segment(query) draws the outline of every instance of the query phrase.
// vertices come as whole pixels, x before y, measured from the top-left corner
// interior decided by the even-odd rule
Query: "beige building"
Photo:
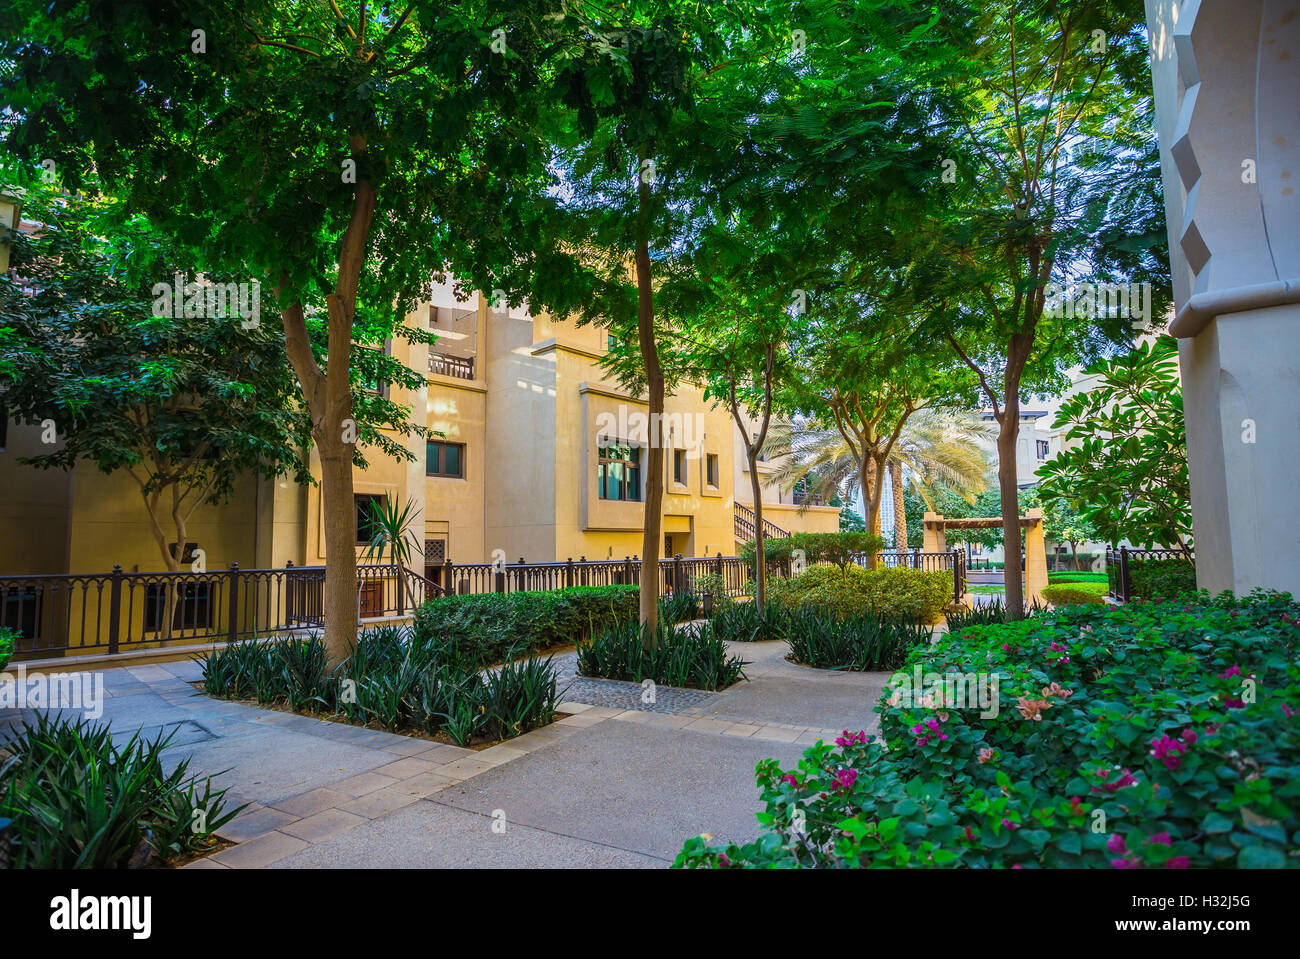
[[[483,296],[459,303],[448,289],[439,289],[408,321],[427,325],[439,335],[434,347],[393,341],[392,353],[415,369],[428,370],[426,386],[413,392],[394,389],[393,400],[410,405],[432,435],[405,441],[415,460],[407,464],[368,450],[369,467],[354,474],[358,508],[378,496],[417,508],[425,546],[425,572],[436,581],[445,558],[460,563],[621,559],[641,553],[648,427],[646,402],[623,391],[598,365],[608,343],[606,330],[518,310],[493,311]],[[43,450],[41,427],[9,421],[0,440],[0,526],[6,531],[0,551],[0,575],[108,572],[117,563],[128,573],[163,568],[135,482],[125,475],[104,475],[85,462],[68,473],[35,470],[16,461]],[[737,549],[736,504],[752,501],[739,435],[727,410],[705,403],[699,389],[683,389],[667,400],[663,427],[668,440],[663,555],[733,555]],[[190,521],[187,541],[203,550],[208,569],[321,565],[325,560],[320,487],[248,477],[226,504],[200,507]],[[783,530],[838,530],[838,508],[815,506],[801,512],[790,495],[765,486],[766,517]]]

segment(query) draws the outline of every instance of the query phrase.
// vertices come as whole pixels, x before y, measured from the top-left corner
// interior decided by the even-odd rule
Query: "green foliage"
[[[1049,571],[1048,575],[1049,583],[1103,583],[1108,582],[1108,575],[1104,572],[1078,571]]]
[[[885,617],[903,617],[927,623],[936,623],[953,597],[953,580],[950,572],[917,570],[902,567],[871,570],[852,565],[844,568],[833,566],[816,566],[791,579],[774,580],[770,585],[771,599],[787,609],[809,609],[843,618],[871,613]]]
[[[1094,526],[1101,538],[1113,543],[1123,540],[1148,548],[1190,546],[1192,531],[1186,440],[1177,358],[1177,344],[1173,337],[1164,336],[1152,343],[1143,343],[1128,353],[1093,365],[1087,372],[1101,376],[1095,388],[1068,398],[1062,403],[1055,427],[1065,427],[1070,446],[1039,470],[1041,494],[1045,502],[1064,502]]]
[[[785,638],[791,611],[770,599],[761,610],[756,601],[729,602],[715,606],[709,623],[714,635],[731,642],[754,642]]]
[[[842,568],[851,562],[860,561],[865,557],[878,552],[884,545],[883,539],[877,535],[865,532],[841,532],[832,533],[796,533],[788,537],[765,538],[765,556],[769,567],[791,563],[798,550],[803,552],[802,560],[807,565],[822,563],[833,563]],[[739,555],[752,569],[755,561],[755,547],[753,541],[743,545]]]
[[[414,613],[413,632],[418,642],[435,642],[446,649],[454,649],[462,661],[482,665],[502,661],[510,649],[540,650],[560,644],[575,642],[618,621],[638,618],[638,591],[636,586],[595,586],[546,591],[527,591],[450,596],[428,601]]]
[[[1000,623],[1007,621],[1007,608],[1002,597],[989,602],[946,612],[945,619],[949,633],[959,633],[973,626]],[[1032,604],[1026,604],[1023,610],[1023,616],[1028,617],[1041,613],[1045,607],[1036,601]]]
[[[361,632],[353,656],[331,672],[325,668],[324,646],[317,637],[238,642],[200,656],[206,693],[225,698],[251,698],[265,705],[284,705],[295,711],[339,715],[353,722],[391,730],[416,730],[431,735],[443,732],[462,747],[482,738],[491,741],[514,737],[551,722],[560,696],[553,662],[530,653],[520,659],[507,649],[503,666],[484,670],[457,645],[418,637],[405,627],[383,627]]]
[[[1129,559],[1130,586],[1133,598],[1147,600],[1159,598],[1170,599],[1197,592],[1195,563],[1176,557],[1167,559]]]
[[[651,642],[646,625],[633,620],[618,623],[604,630],[591,640],[578,642],[578,671],[580,675],[636,682],[650,680],[657,684],[715,690],[726,688],[744,677],[743,667],[748,664],[737,656],[729,656],[724,641],[707,623],[677,628],[660,624],[656,628],[659,634]]]
[[[152,856],[168,862],[211,845],[212,834],[246,807],[226,809],[225,789],[213,791],[210,777],[188,776],[189,759],[174,765],[162,756],[174,734],[147,740],[139,732],[117,744],[108,725],[38,713],[0,748],[0,818],[12,818],[9,855],[14,867],[50,869],[110,869],[144,865]]]
[[[865,519],[848,505],[841,506],[839,517],[839,526],[840,532],[862,533],[866,532]]]
[[[1073,604],[1105,604],[1109,589],[1107,582],[1092,582],[1056,583],[1043,588],[1042,593],[1043,598],[1054,606],[1061,606]]]
[[[818,611],[814,608],[800,608],[791,614],[785,626],[785,636],[791,648],[790,659],[796,663],[817,668],[862,671],[894,670],[901,667],[912,649],[930,642],[932,629],[923,622],[873,615],[840,617]]]
[[[20,638],[20,634],[15,630],[8,627],[0,626],[0,670],[2,670],[8,663],[16,647],[16,642]]]
[[[424,529],[422,525],[417,526],[416,522],[420,509],[413,509],[414,503],[410,501],[400,508],[396,500],[385,497],[377,501],[371,501],[369,517],[372,534],[362,559],[383,561],[386,554],[390,565],[399,566],[410,566],[413,556],[422,555],[422,545],[416,529]]]
[[[675,864],[681,867],[899,866],[1162,868],[1195,867],[1300,868],[1294,837],[1300,826],[1300,738],[1293,716],[1300,707],[1300,606],[1287,595],[1258,591],[1246,599],[1200,597],[1186,604],[1140,603],[1118,608],[1073,605],[1018,622],[971,628],[914,651],[879,703],[881,742],[847,731],[835,744],[816,744],[792,771],[769,759],[757,767],[765,832],[751,844],[710,846],[701,837],[687,841]],[[917,697],[903,681],[916,667],[940,680],[983,676],[984,704],[950,702],[941,682],[925,679]]]

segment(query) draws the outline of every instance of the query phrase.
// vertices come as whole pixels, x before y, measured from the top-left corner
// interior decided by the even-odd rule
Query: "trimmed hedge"
[[[859,566],[851,565],[841,569],[835,566],[816,566],[791,579],[769,581],[768,587],[770,599],[788,609],[810,609],[844,618],[873,614],[884,617],[918,619],[926,623],[936,623],[953,597],[953,580],[951,572],[915,570],[903,567],[868,570]]]
[[[1075,582],[1073,583],[1057,583],[1049,585],[1042,590],[1042,596],[1055,607],[1073,604],[1105,604],[1109,589],[1107,582]]]
[[[1074,571],[1062,572],[1049,571],[1048,578],[1050,583],[1093,582],[1108,582],[1108,575],[1104,572],[1096,572],[1086,571],[1078,572]]]
[[[1195,563],[1182,559],[1154,559],[1130,560],[1129,573],[1132,597],[1138,599],[1154,599],[1159,597],[1165,600],[1197,592]]]
[[[1258,591],[1245,599],[1198,597],[1188,603],[1136,603],[1121,607],[1070,606],[1025,621],[971,628],[914,651],[878,704],[883,742],[868,741],[865,732],[845,732],[835,743],[812,746],[792,771],[768,759],[757,766],[766,832],[751,844],[709,846],[702,836],[689,840],[676,860],[679,867],[903,866],[1165,868],[1207,867],[1300,868],[1300,724],[1300,604],[1285,594]],[[985,693],[981,704],[954,704],[950,692],[959,681]],[[904,682],[919,667],[923,683],[915,696]]]
[[[842,568],[849,564],[855,557],[875,553],[882,549],[885,541],[879,536],[865,532],[839,532],[835,533],[796,533],[789,537],[765,539],[765,563],[769,568],[789,562],[795,550],[803,550],[803,561],[809,565],[820,563],[832,563]],[[753,571],[756,554],[755,543],[744,544],[739,554]]]
[[[444,648],[454,649],[461,661],[481,667],[504,660],[511,651],[518,653],[538,651],[555,645],[575,642],[596,633],[617,622],[639,617],[639,592],[637,586],[610,586],[576,587],[550,591],[527,591],[450,596],[428,601],[415,612],[412,630],[417,643],[433,642]]]

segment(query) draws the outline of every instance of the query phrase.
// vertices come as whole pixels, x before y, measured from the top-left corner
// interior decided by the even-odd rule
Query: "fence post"
[[[913,569],[920,569],[920,548],[916,546],[913,550]]]
[[[443,564],[442,586],[445,595],[455,595],[457,591],[456,586],[453,581],[454,571],[450,558],[445,556]]]
[[[580,556],[579,569],[579,577],[580,585],[584,586],[588,585],[588,578],[589,572],[586,559],[585,554]]]
[[[237,635],[238,597],[238,576],[239,568],[237,562],[232,562],[228,576],[230,593],[228,607],[227,642],[234,642]]]
[[[1127,547],[1121,546],[1120,551],[1120,559],[1119,586],[1121,593],[1120,599],[1127,604],[1130,600],[1130,596],[1131,586]]]
[[[675,596],[684,591],[682,585],[683,580],[681,575],[682,567],[682,555],[678,553],[674,556],[673,577],[673,592]]]
[[[960,602],[961,595],[958,564],[957,551],[955,548],[949,550],[951,568],[953,575],[954,603]]]
[[[110,608],[108,651],[110,655],[118,653],[119,633],[121,619],[120,612],[120,605],[122,585],[122,569],[119,564],[115,564],[111,575]]]
[[[632,568],[631,557],[625,555],[623,581],[623,585],[631,585],[632,575]]]

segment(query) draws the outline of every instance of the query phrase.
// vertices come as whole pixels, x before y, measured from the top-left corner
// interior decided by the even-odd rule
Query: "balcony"
[[[431,351],[429,355],[429,372],[461,379],[471,380],[475,379],[474,362],[474,357],[462,357]]]

